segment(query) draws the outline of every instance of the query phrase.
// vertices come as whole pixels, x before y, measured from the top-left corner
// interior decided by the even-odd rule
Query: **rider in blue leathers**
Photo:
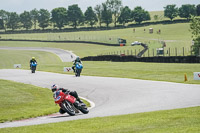
[[[31,68],[31,64],[33,63],[37,63],[36,59],[34,58],[36,57],[32,57],[32,59],[30,61],[30,70]]]
[[[79,57],[78,55],[74,61],[72,68],[74,71],[75,73],[75,65],[78,61],[81,65],[82,63],[82,62],[80,58]]]

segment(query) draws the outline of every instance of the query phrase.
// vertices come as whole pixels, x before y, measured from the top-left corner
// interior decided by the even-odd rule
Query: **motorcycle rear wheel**
[[[75,73],[75,75],[76,77],[80,77],[81,69],[77,69]]]
[[[82,106],[81,107],[79,110],[84,114],[90,113],[88,112],[90,111],[86,108],[88,107]]]

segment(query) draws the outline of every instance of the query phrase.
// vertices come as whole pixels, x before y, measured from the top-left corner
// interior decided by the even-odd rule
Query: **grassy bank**
[[[3,39],[11,39],[44,40],[67,40],[88,41],[94,41],[108,43],[117,43],[117,38],[122,38],[127,40],[127,45],[126,49],[131,49],[130,44],[135,41],[139,41],[148,44],[150,50],[161,47],[163,45],[159,42],[165,39],[166,43],[166,49],[171,48],[177,48],[182,50],[182,47],[185,47],[185,49],[189,49],[191,46],[192,35],[190,31],[189,30],[189,23],[182,23],[180,24],[173,24],[163,25],[161,24],[134,28],[136,32],[133,32],[133,28],[118,29],[114,30],[96,31],[86,31],[76,32],[54,33],[44,33],[22,34],[9,34],[1,35],[2,40]],[[101,52],[96,52],[96,54],[103,54],[101,53],[116,51],[116,49],[107,49],[107,47],[104,47],[104,50],[100,49]],[[81,47],[80,49],[82,48],[88,52],[95,50],[93,49],[88,49],[87,44],[85,48]],[[154,29],[154,33],[153,34],[149,34],[149,28],[153,28]],[[72,50],[74,49],[71,46],[67,47],[68,45],[67,43],[65,49]],[[134,49],[140,49],[141,51],[142,47],[140,46],[136,46],[138,47],[134,47]],[[161,30],[161,34],[157,34],[157,30]],[[57,45],[58,48],[62,48],[64,46]],[[75,45],[77,50],[78,48],[79,50],[79,45]],[[188,50],[185,54],[185,55],[190,54]],[[87,56],[91,54],[89,53],[85,53],[87,54],[83,56]],[[118,47],[118,50],[124,50],[122,49]],[[52,44],[48,43],[46,43],[50,45]],[[78,53],[79,55],[83,53]],[[1,41],[0,45],[2,45]]]
[[[106,117],[72,121],[56,123],[31,126],[12,128],[8,128],[0,129],[1,133],[5,133],[9,132],[16,133],[28,133],[26,132],[42,133],[40,132],[47,133],[53,132],[60,133],[64,132],[77,133],[162,133],[160,132],[169,133],[186,133],[184,132],[191,133],[198,133],[200,130],[200,107],[194,107],[190,108],[172,110],[160,111],[144,113],[133,114],[117,116]]]
[[[1,83],[0,90],[0,98],[0,122],[10,121],[23,119],[41,116],[54,113],[58,111],[58,106],[55,106],[54,101],[52,97],[52,93],[49,89],[45,88],[42,88],[30,85],[3,80],[0,79],[0,85]]]
[[[18,120],[30,118],[47,115],[58,112],[59,108],[59,105],[55,106],[54,99],[53,99],[51,90],[44,88],[38,87],[31,85],[4,80],[0,80],[0,85],[1,83],[0,90],[0,98],[0,123],[8,121]],[[86,106],[90,106],[89,103],[84,100],[83,101],[88,105]]]

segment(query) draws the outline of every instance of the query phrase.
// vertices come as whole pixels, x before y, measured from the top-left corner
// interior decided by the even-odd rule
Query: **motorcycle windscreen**
[[[54,91],[53,97],[56,98],[60,95],[60,91],[56,91],[55,93]]]
[[[82,69],[83,67],[83,65],[79,63],[76,64],[76,69]]]
[[[36,67],[38,65],[35,63],[33,63],[30,65]]]
[[[71,103],[73,104],[76,100],[76,98],[70,95],[67,95],[65,99]]]

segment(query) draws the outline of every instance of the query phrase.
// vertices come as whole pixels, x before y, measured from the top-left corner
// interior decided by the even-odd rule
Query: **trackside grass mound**
[[[49,89],[45,88],[36,87],[36,86],[19,83],[14,82],[0,79],[0,104],[0,122],[10,121],[23,119],[41,116],[54,113],[58,111],[58,106],[55,106],[51,91]]]
[[[26,132],[33,133],[55,133],[53,132],[60,133],[66,132],[75,133],[162,133],[180,133],[184,132],[191,133],[199,133],[200,129],[200,107],[190,107],[192,108],[179,109],[173,110],[159,111],[144,113],[133,114],[117,116],[106,117],[72,121],[56,123],[40,125],[22,127],[12,128],[8,128],[0,129],[1,133],[6,133],[10,132],[15,133],[28,133]]]
[[[55,105],[51,90],[44,88],[38,87],[31,85],[4,80],[0,80],[0,104],[0,123],[8,121],[18,120],[30,118],[47,115],[58,112],[59,108],[59,105],[55,106]],[[88,102],[84,100],[83,100],[85,104],[89,107],[90,106]]]

